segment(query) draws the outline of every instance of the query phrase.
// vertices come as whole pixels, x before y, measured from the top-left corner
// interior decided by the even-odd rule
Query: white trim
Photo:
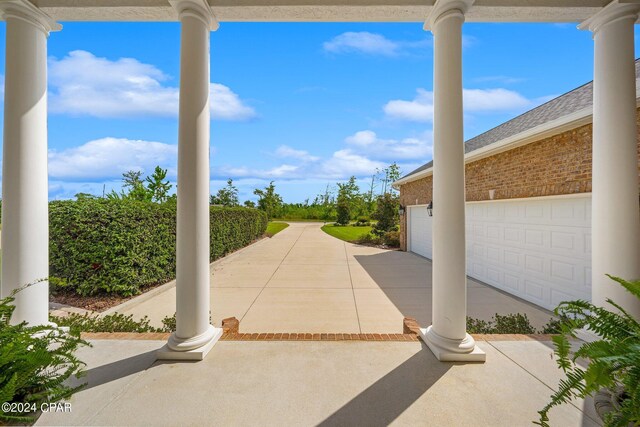
[[[567,194],[544,196],[528,197],[520,198],[498,199],[490,200],[470,201],[466,201],[466,204],[479,204],[483,203],[506,202],[516,202],[536,200],[544,200],[563,199],[586,198],[590,198],[593,193],[570,193],[572,194]]]
[[[16,18],[35,26],[45,33],[48,36],[51,31],[59,31],[62,29],[62,25],[57,22],[47,14],[28,0],[6,0],[0,3],[0,19]]]
[[[604,26],[622,19],[632,19],[636,22],[639,18],[640,6],[640,1],[636,0],[613,0],[593,15],[578,25],[577,28],[581,30],[587,30],[592,31],[594,35]]]

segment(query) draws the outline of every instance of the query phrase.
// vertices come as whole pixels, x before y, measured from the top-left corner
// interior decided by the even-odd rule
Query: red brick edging
[[[389,334],[367,333],[363,334],[353,333],[232,333],[221,336],[220,341],[359,341],[372,342],[376,341],[395,342],[415,342],[420,340],[417,334]],[[163,341],[169,339],[170,333],[116,333],[102,332],[100,333],[82,333],[82,338],[89,340],[156,340]],[[551,335],[528,335],[506,334],[471,334],[476,341],[551,341]]]
[[[417,335],[411,334],[389,334],[367,333],[363,334],[355,333],[234,333],[230,334],[224,334],[221,339],[225,341],[397,341],[405,342],[408,341],[418,341]]]
[[[239,333],[240,322],[234,317],[223,319],[222,323],[223,333],[220,341],[355,341],[374,342],[378,341],[391,342],[414,342],[419,341],[419,335],[420,328],[416,320],[408,317],[403,320],[403,334],[393,333]],[[82,338],[92,340],[168,340],[170,333],[129,333],[123,332],[115,333],[104,332],[100,333],[82,333]],[[474,340],[493,341],[551,341],[551,335],[484,334],[472,334]]]

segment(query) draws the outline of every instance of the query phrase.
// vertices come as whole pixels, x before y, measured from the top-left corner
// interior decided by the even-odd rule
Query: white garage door
[[[549,309],[553,309],[562,301],[580,298],[591,300],[591,195],[581,195],[568,197],[536,198],[507,201],[470,202],[466,204],[467,266],[467,275]],[[432,259],[431,220],[426,214],[426,207],[409,208],[409,250]]]
[[[583,195],[579,197],[560,197],[471,203],[467,203],[467,274],[482,281],[546,308],[553,309],[562,301],[579,298],[589,300],[591,296],[591,197]]]
[[[413,206],[408,208],[408,250],[415,253],[431,259],[432,257],[432,217],[428,217],[426,206]]]

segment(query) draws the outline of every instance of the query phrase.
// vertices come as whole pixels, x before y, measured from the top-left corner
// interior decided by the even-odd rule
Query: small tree
[[[396,181],[400,178],[401,172],[399,166],[394,162],[386,168],[382,170],[376,170],[377,174],[382,175],[379,179],[381,182],[381,195],[392,192],[397,191],[390,185],[395,181]]]
[[[156,166],[152,175],[142,180],[142,172],[131,170],[123,173],[123,190],[119,193],[113,190],[106,196],[110,199],[130,199],[147,202],[164,203],[173,197],[168,195],[172,187],[169,181],[165,181],[168,170]],[[145,180],[147,184],[145,187]]]
[[[122,198],[128,198],[141,201],[151,201],[152,195],[147,191],[141,178],[142,172],[138,171],[131,170],[123,173],[123,189]]]
[[[261,210],[265,211],[269,219],[273,218],[278,211],[282,205],[282,197],[275,192],[275,185],[272,180],[269,185],[264,189],[255,189],[253,193],[259,197],[257,206]]]
[[[226,186],[218,190],[217,194],[210,197],[210,204],[215,205],[220,205],[232,207],[235,206],[239,206],[238,192],[238,188],[233,185],[233,180],[229,178]]]
[[[338,197],[336,208],[337,218],[337,224],[342,225],[348,225],[350,220],[350,208],[348,200],[343,194]]]
[[[246,200],[244,203],[244,206],[248,208],[255,208],[256,206],[255,202],[254,202],[250,200]]]
[[[399,222],[399,213],[398,215],[399,200],[398,196],[390,193],[386,193],[378,197],[376,211],[371,216],[378,221],[373,228],[372,232],[378,236],[382,236],[389,231],[397,231]]]
[[[360,190],[356,182],[356,177],[352,175],[346,183],[338,183],[338,197],[336,207],[337,210],[342,210],[342,214],[345,215],[345,208],[348,212],[349,218],[366,213],[364,198],[360,193]],[[339,207],[340,203],[345,206]],[[336,213],[340,216],[340,212]]]
[[[159,203],[165,203],[169,198],[169,191],[171,190],[172,186],[169,181],[165,181],[167,173],[167,169],[163,169],[159,166],[155,166],[154,173],[150,176],[146,177],[147,184],[146,189],[149,197],[150,196],[152,201]]]

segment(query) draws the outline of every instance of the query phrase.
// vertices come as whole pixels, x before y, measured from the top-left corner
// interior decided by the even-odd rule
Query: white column
[[[160,351],[159,357],[167,359],[190,359],[201,360],[212,347],[222,334],[222,330],[210,325],[210,281],[209,260],[210,254],[209,231],[209,187],[210,121],[209,98],[210,75],[209,64],[210,55],[209,42],[210,31],[217,28],[217,22],[205,0],[178,0],[170,2],[178,12],[181,24],[180,91],[179,111],[178,166],[177,258],[176,311],[177,331],[170,336],[166,349]]]
[[[15,0],[0,3],[0,16],[6,20],[6,42],[3,165],[2,176],[2,270],[1,293],[3,297],[9,295],[16,289],[32,283],[16,295],[13,323],[25,321],[32,325],[48,324],[48,272],[49,268],[48,225],[47,127],[47,39],[50,31],[57,31],[62,27],[26,0]]]
[[[640,9],[640,4],[623,4],[615,0],[578,27],[592,31],[595,45],[593,133],[592,214],[592,299],[595,304],[607,307],[606,299],[610,298],[640,318],[640,303],[627,291],[604,275],[609,274],[629,280],[640,280],[640,224],[638,182],[638,167],[636,109],[636,80],[634,58],[634,24],[637,20]]]
[[[424,28],[432,30],[434,37],[434,149],[433,182],[433,324],[422,331],[422,338],[440,361],[485,361],[485,355],[476,345],[472,337],[466,333],[466,267],[465,232],[465,188],[462,85],[462,27],[466,10],[470,7],[472,0],[437,0]]]

